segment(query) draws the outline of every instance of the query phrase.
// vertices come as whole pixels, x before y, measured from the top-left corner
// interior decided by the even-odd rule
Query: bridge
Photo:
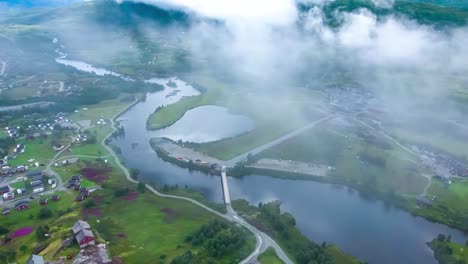
[[[240,217],[231,206],[231,200],[228,183],[228,180],[226,172],[226,166],[222,166],[221,178],[224,201],[226,208],[226,217],[232,221],[242,226],[243,226],[255,235],[256,243],[256,248],[247,258],[243,260],[240,264],[251,264],[258,263],[257,260],[258,256],[265,251],[271,246],[276,252],[278,256],[284,263],[289,264],[293,264],[293,263],[277,243],[273,239],[263,232],[258,230],[258,229],[247,222]]]
[[[226,167],[224,166],[222,166],[222,170],[221,175],[222,186],[224,201],[226,205],[230,205],[231,201],[229,189],[226,172]]]

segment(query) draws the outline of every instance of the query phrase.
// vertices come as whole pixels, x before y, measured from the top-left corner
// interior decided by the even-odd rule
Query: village
[[[4,151],[6,155],[0,159],[0,199],[1,217],[7,218],[14,214],[26,214],[32,208],[46,208],[52,203],[69,203],[69,199],[63,200],[61,194],[74,195],[74,203],[79,203],[85,201],[95,191],[100,187],[91,183],[80,174],[73,175],[67,179],[55,172],[52,167],[58,168],[67,166],[77,162],[78,158],[68,158],[72,153],[73,147],[85,146],[88,142],[88,134],[82,131],[80,125],[71,120],[65,113],[58,113],[52,122],[42,123],[40,119],[34,124],[22,126],[5,126],[4,131],[6,136],[16,142],[21,142]],[[86,221],[78,220],[70,230],[69,238],[64,239],[61,248],[65,249],[76,243],[81,250],[75,254],[68,254],[64,259],[54,262],[46,262],[42,256],[34,254],[28,260],[27,264],[48,263],[81,263],[92,260],[98,263],[111,263],[105,244],[96,245],[94,236],[90,226]],[[62,143],[47,144],[43,143],[41,148],[46,147],[48,151],[41,151],[35,146],[31,146],[43,141],[50,140],[58,131],[63,132],[56,141]],[[108,123],[104,118],[100,118],[95,122],[95,126],[104,126]]]

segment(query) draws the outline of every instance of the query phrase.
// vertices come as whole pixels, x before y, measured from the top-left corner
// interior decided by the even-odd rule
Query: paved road
[[[238,156],[230,160],[222,162],[227,167],[233,167],[238,163],[247,159],[248,155],[255,155],[263,151],[281,143],[285,141],[302,133],[320,123],[334,118],[337,116],[335,115],[331,115],[315,121],[303,127],[293,131],[283,136],[263,145],[256,148],[248,152]]]
[[[232,222],[236,222],[246,228],[256,236],[256,246],[254,251],[245,259],[240,264],[257,263],[257,257],[269,247],[273,247],[276,251],[279,257],[287,264],[291,264],[293,263],[287,256],[278,244],[266,234],[260,231],[240,218],[230,205],[227,206],[227,213],[223,214],[195,200],[185,197],[165,194],[161,193],[148,184],[146,188],[159,197],[177,199],[187,201],[200,207],[222,218]],[[129,171],[120,161],[118,157],[112,149],[105,142],[112,134],[116,130],[115,123],[115,119],[122,113],[134,105],[136,101],[111,118],[111,122],[112,132],[107,135],[101,142],[101,144],[110,154],[115,160],[117,165],[124,173],[128,181],[135,183],[139,183],[132,178]]]

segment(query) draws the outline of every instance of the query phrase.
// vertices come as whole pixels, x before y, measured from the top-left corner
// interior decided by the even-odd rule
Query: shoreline
[[[364,189],[358,184],[354,184],[341,177],[337,177],[332,175],[326,176],[316,176],[297,172],[262,168],[256,168],[239,162],[235,167],[231,168],[228,172],[229,176],[237,178],[247,177],[251,175],[258,175],[270,177],[287,180],[303,180],[329,184],[334,184],[349,188],[360,193],[360,194],[368,199],[379,201],[399,209],[416,217],[420,217],[430,222],[445,225],[465,233],[468,233],[468,225],[466,228],[449,222],[444,222],[423,213],[418,212],[419,207],[413,207],[412,201],[404,196],[392,193],[383,193],[371,190]],[[222,170],[218,169],[213,169],[208,166],[192,162],[192,163],[172,157],[169,154],[166,150],[158,146],[156,146],[152,141],[157,139],[151,139],[151,146],[158,156],[165,161],[171,163],[180,167],[198,171],[212,175],[217,175]]]

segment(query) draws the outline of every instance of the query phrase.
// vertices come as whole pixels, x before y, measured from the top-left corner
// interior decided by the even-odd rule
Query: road
[[[281,137],[267,143],[252,150],[248,152],[238,156],[230,160],[222,162],[227,167],[233,167],[238,163],[242,161],[246,160],[249,155],[255,155],[263,151],[279,144],[285,141],[302,133],[320,123],[334,118],[337,116],[335,115],[332,115],[325,117],[315,121],[303,127],[293,131]]]
[[[354,121],[358,122],[358,123],[371,129],[377,131],[383,136],[401,148],[407,152],[416,156],[422,160],[426,159],[425,158],[425,157],[414,151],[406,147],[399,142],[391,136],[389,135],[385,132],[379,129],[377,129],[364,122],[359,120],[356,118],[354,118]],[[424,177],[428,180],[428,181],[422,192],[419,196],[426,196],[427,192],[430,187],[432,183],[432,179],[431,175],[425,174],[426,173],[420,175]]]
[[[266,234],[260,231],[240,218],[230,205],[231,204],[227,204],[227,213],[223,214],[193,199],[181,196],[170,195],[161,193],[148,184],[145,185],[147,189],[159,197],[168,198],[187,201],[198,206],[211,213],[229,221],[237,223],[246,228],[255,235],[256,241],[256,245],[255,249],[247,258],[240,262],[242,264],[250,264],[257,263],[257,256],[270,247],[274,248],[278,256],[287,264],[291,264],[293,263],[287,256],[278,244]],[[101,141],[101,145],[106,149],[115,160],[116,164],[123,172],[128,181],[135,183],[139,183],[132,178],[128,169],[122,164],[112,148],[111,148],[104,142],[116,131],[115,120],[118,116],[134,105],[137,101],[137,100],[125,108],[110,119],[111,123],[112,131]]]

